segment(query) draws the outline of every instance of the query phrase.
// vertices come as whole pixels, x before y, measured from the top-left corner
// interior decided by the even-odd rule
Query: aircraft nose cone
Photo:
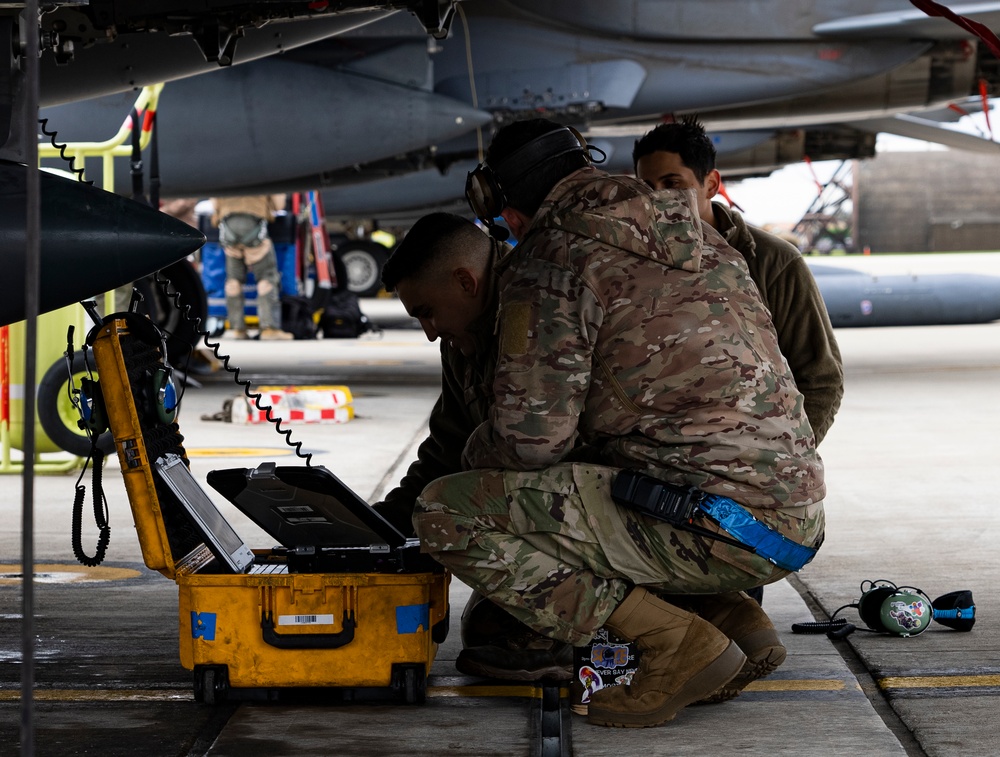
[[[41,218],[41,271],[39,311],[43,313],[98,295],[152,273],[180,260],[201,247],[206,239],[201,232],[185,223],[148,206],[76,181],[40,172]],[[0,264],[4,271],[0,300],[0,325],[25,318],[25,271],[26,183],[28,166],[0,160]]]

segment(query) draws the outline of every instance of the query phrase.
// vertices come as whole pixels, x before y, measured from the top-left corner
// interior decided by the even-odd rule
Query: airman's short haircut
[[[449,213],[437,212],[422,216],[408,231],[393,251],[383,267],[382,282],[387,291],[393,292],[401,281],[419,278],[435,273],[450,263],[461,261],[487,260],[491,244],[490,237],[473,222],[464,217]]]
[[[659,151],[678,154],[682,163],[692,171],[699,183],[704,181],[709,172],[715,169],[717,155],[715,148],[707,134],[703,125],[694,116],[685,116],[678,122],[659,125],[636,141],[633,150],[633,168],[637,170],[638,159]]]

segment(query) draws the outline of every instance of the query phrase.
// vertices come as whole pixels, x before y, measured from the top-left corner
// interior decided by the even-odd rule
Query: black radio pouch
[[[686,488],[673,485],[634,470],[621,470],[613,481],[611,493],[613,501],[621,506],[638,511],[676,526],[688,525],[693,517],[702,496],[701,492],[694,488]]]
[[[622,470],[616,476],[612,484],[611,495],[614,502],[620,506],[634,510],[670,524],[677,528],[695,533],[753,553],[755,549],[723,534],[714,532],[693,524],[693,520],[699,513],[698,508],[704,494],[696,488],[675,486],[635,470]]]

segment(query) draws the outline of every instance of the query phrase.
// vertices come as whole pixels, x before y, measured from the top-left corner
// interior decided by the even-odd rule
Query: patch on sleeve
[[[526,353],[528,342],[528,333],[532,304],[527,302],[517,302],[504,307],[501,313],[501,352],[512,355],[520,355]]]

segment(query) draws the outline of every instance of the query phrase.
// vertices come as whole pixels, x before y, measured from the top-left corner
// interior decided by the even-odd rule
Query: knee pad
[[[241,295],[243,291],[243,283],[236,279],[226,279],[224,287],[224,292],[227,297],[233,297]]]

